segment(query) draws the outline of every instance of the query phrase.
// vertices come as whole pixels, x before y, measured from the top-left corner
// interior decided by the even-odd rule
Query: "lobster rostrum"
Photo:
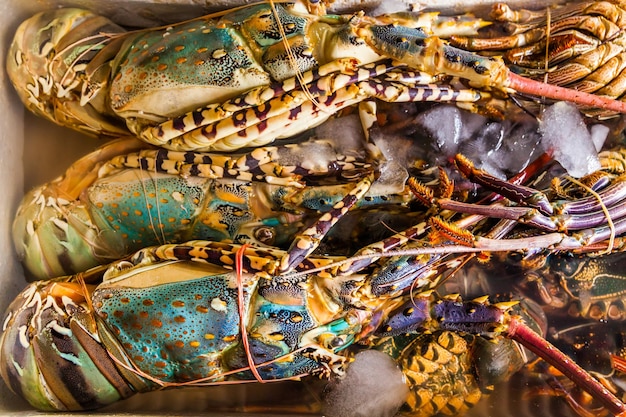
[[[433,334],[438,344],[460,358],[463,368],[473,361],[456,334],[471,334],[489,338],[507,335],[548,360],[597,397],[615,414],[624,413],[626,407],[601,385],[527,326],[519,316],[510,314],[511,303],[489,304],[485,298],[464,302],[454,295],[441,298],[429,290],[414,297],[408,296],[413,280],[390,281],[375,268],[368,273],[343,275],[335,268],[322,273],[307,273],[313,266],[327,266],[331,259],[310,257],[296,267],[302,275],[277,274],[284,251],[193,240],[183,245],[168,245],[144,249],[127,259],[74,276],[32,283],[15,299],[4,322],[4,331],[0,344],[4,380],[35,407],[45,410],[75,410],[96,408],[140,392],[166,387],[211,385],[229,380],[277,380],[307,376],[341,374],[349,359],[341,353],[357,340],[379,339],[378,348],[393,351],[391,356],[414,363],[406,366],[406,372],[417,372],[416,365],[432,358],[421,346],[432,346],[433,340],[423,341],[424,334]],[[413,410],[422,406],[424,386],[417,384],[413,373],[411,381],[416,392],[406,406]],[[433,275],[436,264],[427,261],[424,275]],[[447,373],[460,373],[469,379],[471,371],[448,369]],[[432,409],[433,414],[447,407],[438,400]],[[414,357],[407,353],[415,348],[422,353]],[[484,376],[486,385],[499,376]],[[454,398],[448,409],[455,409],[458,398]],[[385,289],[393,283],[394,291]]]
[[[521,77],[511,72],[500,58],[481,56],[449,45],[439,37],[449,34],[449,21],[426,14],[384,15],[376,18],[363,15],[312,15],[294,5],[270,3],[248,6],[166,27],[128,32],[102,17],[78,9],[64,9],[41,13],[24,22],[17,31],[8,56],[8,73],[24,103],[33,111],[55,122],[103,136],[117,136],[129,130],[147,142],[174,150],[232,150],[248,146],[260,146],[281,137],[292,136],[320,123],[343,108],[370,98],[393,102],[434,100],[473,103],[500,93],[517,92],[534,96],[563,100],[624,113],[626,105],[615,100],[545,84]],[[455,29],[471,35],[487,21],[467,19]],[[445,83],[449,76],[461,78],[474,87],[457,87]]]

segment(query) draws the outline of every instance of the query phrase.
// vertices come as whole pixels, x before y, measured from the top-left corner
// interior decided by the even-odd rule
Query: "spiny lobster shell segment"
[[[450,415],[462,414],[471,408],[479,401],[483,394],[473,375],[472,369],[473,365],[471,337],[465,338],[454,332],[448,331],[436,331],[431,333],[425,333],[416,337],[405,337],[399,336],[387,339],[375,348],[394,357],[398,357],[399,366],[403,371],[410,393],[401,411],[407,415],[416,415],[429,416],[441,414]]]
[[[9,307],[0,339],[0,373],[11,389],[24,398],[33,406],[40,410],[58,411],[63,410],[74,411],[100,408],[136,393],[119,373],[106,350],[92,336],[94,324],[82,303],[64,295],[55,295],[56,287],[65,285],[66,278],[53,281],[32,283],[22,292]]]
[[[177,117],[181,110],[193,110],[210,97],[216,102],[227,99],[238,93],[270,82],[269,76],[255,60],[253,53],[232,24],[207,18],[202,20],[196,20],[171,27],[143,32],[139,35],[130,37],[112,64],[113,76],[110,95],[113,109],[121,115],[142,113],[144,109],[150,109],[151,113],[160,117]],[[253,17],[259,6],[246,9]],[[172,37],[179,41],[173,44]],[[240,25],[241,21],[231,22]],[[244,21],[246,16],[240,16]]]
[[[69,126],[88,133],[109,136],[117,136],[128,134],[121,121],[115,121],[100,103],[82,105],[79,91],[74,90],[79,84],[77,72],[75,61],[86,62],[102,49],[102,45],[108,36],[126,31],[106,18],[81,9],[69,8],[42,12],[23,22],[18,28],[8,53],[7,66],[7,73],[22,100],[31,111],[55,123]]]
[[[168,274],[178,281],[171,285],[155,285],[141,288],[141,282],[126,283],[121,286],[104,286],[93,293],[93,304],[96,311],[118,338],[128,354],[142,371],[162,381],[169,382],[183,382],[207,377],[222,374],[225,370],[221,360],[222,354],[239,340],[239,319],[237,303],[237,287],[232,274],[206,275],[207,268],[189,262],[181,263],[174,262],[155,269],[146,268],[152,275],[143,275],[153,283],[161,279],[162,274]],[[246,294],[254,288],[246,285]],[[164,340],[162,345],[156,340]],[[135,275],[134,280],[140,279]]]

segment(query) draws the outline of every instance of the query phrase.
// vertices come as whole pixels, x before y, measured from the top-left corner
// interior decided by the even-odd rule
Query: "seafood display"
[[[497,3],[489,16],[451,15],[420,11],[327,15],[327,2],[311,1],[287,3],[270,1],[236,8],[163,27],[130,30],[85,9],[61,8],[36,14],[19,25],[6,58],[8,75],[25,107],[44,119],[103,139],[102,145],[67,168],[61,176],[26,193],[12,227],[14,246],[30,282],[7,309],[0,337],[0,376],[13,392],[41,411],[97,410],[138,394],[172,388],[289,381],[329,380],[309,411],[339,417],[352,413],[328,406],[340,396],[353,366],[366,351],[384,357],[399,374],[401,401],[370,415],[467,415],[504,387],[527,384],[521,401],[546,401],[567,415],[626,415],[623,271],[626,228],[626,148],[623,135],[626,7],[619,1],[577,2],[530,11]]]

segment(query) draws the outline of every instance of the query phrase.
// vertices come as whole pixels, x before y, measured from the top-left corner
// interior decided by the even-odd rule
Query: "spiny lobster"
[[[107,19],[83,10],[64,9],[41,13],[24,22],[17,31],[7,61],[8,73],[23,102],[36,113],[58,123],[103,136],[118,136],[132,132],[147,142],[174,150],[231,151],[242,147],[263,145],[282,137],[290,137],[322,122],[341,109],[368,99],[396,102],[409,101],[445,101],[473,103],[511,92],[568,101],[618,112],[626,112],[626,105],[616,100],[533,81],[514,74],[500,58],[477,55],[449,45],[438,36],[448,33],[450,20],[427,14],[393,14],[374,18],[363,14],[315,16],[299,9],[295,5],[269,2],[203,17],[167,27],[128,32]],[[468,19],[456,28],[470,34],[488,22]],[[458,79],[468,82],[471,87],[462,86]]]

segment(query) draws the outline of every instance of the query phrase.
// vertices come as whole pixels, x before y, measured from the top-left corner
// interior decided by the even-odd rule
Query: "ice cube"
[[[329,393],[325,399],[324,414],[330,417],[379,417],[394,416],[408,396],[408,388],[404,381],[403,376],[393,360],[387,355],[381,352],[372,350],[366,350],[357,354],[354,361],[350,364],[345,377],[338,382]]]
[[[539,128],[542,138],[542,144],[545,150],[553,156],[571,176],[579,178],[600,169],[600,164],[595,146],[590,133],[579,111],[574,104],[563,102],[558,102],[544,110]]]

